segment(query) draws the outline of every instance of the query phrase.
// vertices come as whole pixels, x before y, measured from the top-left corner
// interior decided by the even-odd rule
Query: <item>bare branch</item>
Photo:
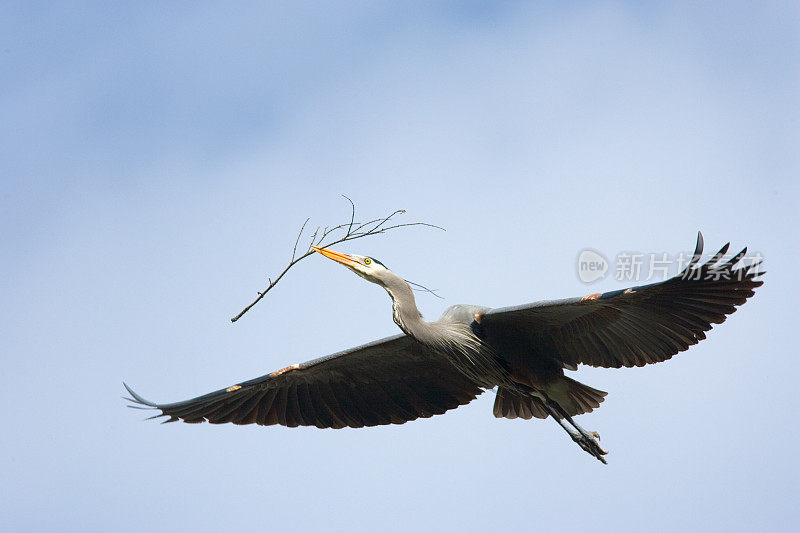
[[[355,207],[353,202],[350,198],[345,195],[341,195],[345,198],[346,198],[351,205],[351,217],[347,233],[349,234],[351,231],[355,216]]]
[[[292,261],[295,259],[297,246],[305,228],[310,219],[310,217],[306,219],[301,227],[300,232],[299,232],[295,243],[290,261]]]
[[[316,240],[320,228],[318,227],[317,227],[311,237],[309,246],[307,249],[307,250],[311,249],[311,246],[313,246]]]
[[[403,214],[406,210],[396,210],[387,216],[362,222],[355,221],[355,205],[349,197],[342,195],[351,204],[351,216],[349,222],[330,227],[326,226],[321,229],[319,225],[311,235],[310,242],[304,253],[298,257],[297,248],[310,218],[305,220],[296,238],[289,264],[273,279],[268,277],[268,285],[263,291],[259,292],[257,298],[243,309],[239,314],[232,318],[230,322],[235,322],[240,318],[264,297],[296,263],[313,254],[313,246],[324,248],[348,241],[375,235],[383,234],[391,230],[404,227],[422,226],[444,230],[441,226],[422,222],[416,222],[387,225],[396,215]],[[434,294],[432,290],[424,289]]]

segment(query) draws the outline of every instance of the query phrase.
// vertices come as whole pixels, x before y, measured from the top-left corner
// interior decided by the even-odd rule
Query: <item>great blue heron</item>
[[[172,421],[297,426],[336,428],[395,424],[443,413],[473,400],[486,389],[498,387],[494,407],[494,417],[531,419],[553,417],[582,449],[606,463],[597,433],[584,430],[571,417],[595,410],[608,394],[564,376],[564,369],[575,370],[579,364],[601,367],[631,367],[664,361],[702,340],[714,324],[721,323],[761,285],[756,263],[735,268],[746,252],[746,248],[723,263],[728,243],[708,263],[698,265],[704,244],[700,232],[693,257],[682,274],[662,282],[578,298],[541,302],[497,309],[474,305],[452,305],[436,322],[424,322],[409,284],[374,258],[314,247],[315,251],[342,264],[360,276],[385,288],[392,300],[394,321],[404,333],[321,358],[295,365],[190,400],[167,404],[150,403],[125,385],[133,403],[162,411],[152,418],[167,416]]]

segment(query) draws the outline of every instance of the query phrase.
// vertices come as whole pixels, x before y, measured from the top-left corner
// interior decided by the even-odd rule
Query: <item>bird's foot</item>
[[[599,434],[596,432],[590,432],[580,431],[582,432],[572,434],[573,439],[583,450],[592,455],[604,464],[608,464],[603,456],[609,453],[600,447],[598,442],[600,438]]]

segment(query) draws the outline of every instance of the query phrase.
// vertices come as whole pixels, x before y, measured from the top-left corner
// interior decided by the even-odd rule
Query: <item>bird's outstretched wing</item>
[[[698,265],[703,249],[703,236],[699,233],[693,258],[681,274],[663,282],[570,299],[539,302],[520,306],[495,309],[482,315],[480,325],[488,335],[514,338],[515,342],[528,343],[531,347],[572,367],[580,363],[598,367],[631,367],[664,361],[702,340],[713,325],[721,323],[754,293],[754,289],[764,283],[754,278],[764,273],[757,270],[759,262],[735,268],[745,254],[746,248],[728,260],[721,261],[728,250],[728,243],[707,263]]]
[[[222,423],[296,426],[300,425],[327,428],[357,427],[404,423],[418,418],[441,414],[473,400],[482,390],[456,370],[447,360],[406,335],[398,335],[308,362],[296,365],[189,400],[167,404],[157,404],[146,400],[125,385],[135,407],[161,410],[154,418],[166,416],[168,422],[180,420],[190,423],[208,422],[217,424]]]

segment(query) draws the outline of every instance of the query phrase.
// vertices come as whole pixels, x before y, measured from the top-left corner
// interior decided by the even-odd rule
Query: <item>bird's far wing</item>
[[[359,427],[402,423],[419,418],[440,414],[471,401],[483,391],[459,372],[444,358],[431,351],[414,339],[405,335],[398,335],[308,362],[299,364],[192,399],[171,404],[157,404],[146,400],[125,385],[132,398],[127,399],[139,406],[161,410],[154,418],[168,416],[167,422],[181,420],[190,423],[198,422],[271,425],[278,424],[291,427],[302,425],[323,428]]]
[[[693,259],[681,274],[663,282],[571,299],[540,302],[520,306],[495,309],[486,313],[481,319],[481,326],[490,335],[513,335],[518,341],[527,343],[568,365],[584,364],[600,367],[629,367],[664,361],[702,340],[713,325],[721,323],[754,293],[754,289],[764,283],[754,278],[764,273],[756,271],[760,262],[734,268],[746,253],[746,248],[725,262],[721,261],[728,249],[728,243],[707,263],[698,265],[703,249],[702,235],[698,232],[698,240]]]

